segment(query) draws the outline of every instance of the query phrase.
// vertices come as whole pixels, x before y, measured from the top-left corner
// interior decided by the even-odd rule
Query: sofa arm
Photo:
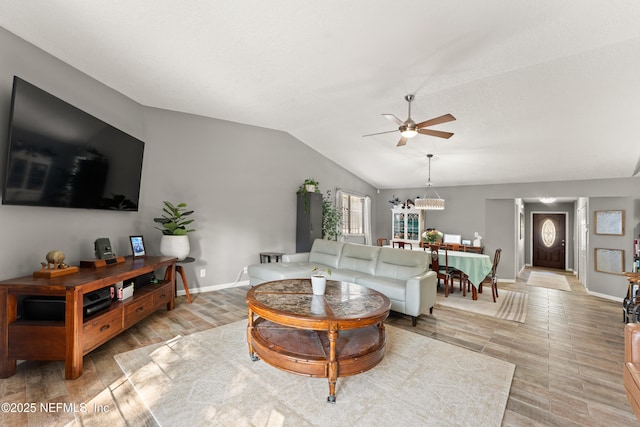
[[[625,327],[625,362],[640,363],[640,324],[636,323],[628,323]]]
[[[282,257],[282,262],[308,262],[310,253],[308,252],[302,252],[304,253],[300,253],[284,254]]]
[[[406,314],[417,317],[436,304],[437,286],[437,276],[435,272],[429,270],[422,274],[411,278],[407,280],[406,288],[405,303]]]

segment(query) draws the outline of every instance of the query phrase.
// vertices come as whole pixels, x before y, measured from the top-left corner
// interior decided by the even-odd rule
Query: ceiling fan
[[[427,127],[456,120],[454,116],[450,114],[446,114],[438,117],[421,122],[416,124],[414,120],[411,117],[411,104],[414,99],[414,95],[410,94],[405,96],[405,99],[408,103],[408,118],[404,121],[403,121],[393,114],[381,114],[385,117],[399,126],[398,129],[401,134],[401,138],[396,146],[404,146],[408,139],[412,138],[418,134],[434,136],[447,139],[454,135],[453,133],[428,129],[426,129]],[[362,136],[364,137],[389,133],[396,132],[396,130],[388,131],[364,135]]]

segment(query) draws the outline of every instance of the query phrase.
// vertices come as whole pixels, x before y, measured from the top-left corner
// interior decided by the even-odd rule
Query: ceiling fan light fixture
[[[410,129],[406,129],[403,131],[401,131],[401,135],[406,138],[411,138],[415,137],[418,133],[416,130]]]
[[[404,138],[411,138],[415,137],[418,133],[418,131],[415,122],[409,118],[404,124],[399,127],[401,134]]]
[[[427,156],[429,160],[429,170],[427,186],[427,190],[423,198],[416,198],[414,201],[414,207],[418,209],[427,210],[445,210],[445,200],[441,198],[435,189],[433,189],[433,185],[430,178],[430,163],[433,156],[432,154],[428,154]]]

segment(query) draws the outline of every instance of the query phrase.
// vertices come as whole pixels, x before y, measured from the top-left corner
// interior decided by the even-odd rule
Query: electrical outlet
[[[202,278],[206,277],[206,270],[204,269],[200,269],[200,277]]]
[[[243,273],[246,274],[248,273],[248,266],[244,266],[243,269]]]

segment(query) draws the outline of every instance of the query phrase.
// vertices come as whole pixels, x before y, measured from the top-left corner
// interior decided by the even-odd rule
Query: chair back
[[[400,241],[394,241],[393,243],[393,247],[396,248],[406,249],[406,245],[407,247],[408,245],[409,249],[412,249],[412,243],[408,242]]]
[[[382,246],[389,245],[389,239],[385,238],[378,238],[377,241],[378,246]]]
[[[431,248],[431,269],[436,272],[440,271],[439,270],[439,255],[438,248],[433,246]]]
[[[495,251],[493,263],[491,271],[491,277],[494,278],[496,277],[497,269],[500,259],[502,249],[500,248],[499,248]]]

